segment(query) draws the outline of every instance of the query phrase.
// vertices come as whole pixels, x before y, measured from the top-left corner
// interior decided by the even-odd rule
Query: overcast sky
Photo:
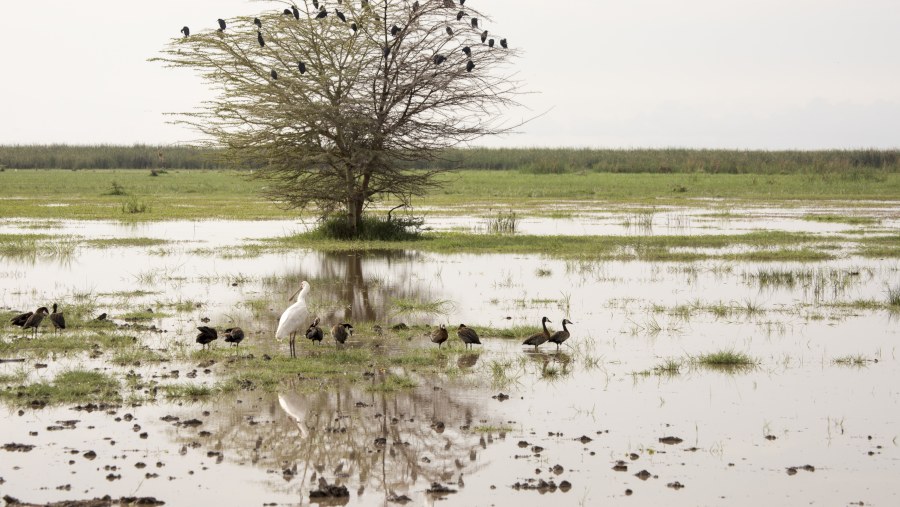
[[[492,146],[665,147],[777,149],[900,147],[900,0],[467,0],[494,19],[488,27],[525,52],[517,64],[526,89],[525,108],[509,112],[512,119],[535,117],[519,134],[477,143]],[[0,94],[0,144],[61,143],[79,144],[184,143],[196,138],[196,133],[166,123],[165,112],[189,111],[209,95],[202,82],[188,71],[170,69],[148,62],[184,24],[195,30],[214,27],[216,18],[257,13],[278,5],[242,0],[160,0],[139,3],[107,0],[63,1],[4,0],[0,12]]]

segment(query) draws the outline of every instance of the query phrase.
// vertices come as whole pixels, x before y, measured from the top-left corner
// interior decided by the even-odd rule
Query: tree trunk
[[[355,193],[348,198],[347,207],[347,211],[348,225],[351,231],[353,237],[357,237],[361,232],[364,201],[360,195]]]

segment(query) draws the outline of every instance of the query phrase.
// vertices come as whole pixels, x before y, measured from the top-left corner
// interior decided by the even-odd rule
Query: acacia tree
[[[510,74],[509,61],[516,55],[504,40],[489,31],[487,16],[468,5],[459,5],[451,0],[328,0],[301,1],[299,5],[283,4],[257,17],[242,17],[226,20],[227,28],[206,30],[171,41],[156,60],[171,66],[196,69],[217,91],[215,98],[177,121],[193,126],[215,145],[224,146],[233,163],[264,163],[254,176],[270,181],[264,193],[287,208],[317,207],[325,217],[342,211],[354,236],[359,233],[365,207],[383,198],[394,197],[404,204],[440,184],[436,177],[445,169],[412,169],[414,162],[433,160],[448,148],[486,136],[507,132],[513,127],[499,120],[502,110],[516,103],[517,85]]]

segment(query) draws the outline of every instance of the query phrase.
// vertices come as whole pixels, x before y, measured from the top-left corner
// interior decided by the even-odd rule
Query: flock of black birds
[[[465,46],[462,50],[467,59],[465,67],[467,72],[471,73],[476,66],[472,59],[473,53],[471,46]],[[261,48],[267,46],[262,31],[262,21],[257,16],[253,22],[257,28],[257,42]],[[323,19],[328,16],[328,11],[324,5],[320,5],[319,0],[313,0],[313,5],[318,11],[314,18]],[[488,38],[489,34],[488,30],[483,30],[480,35],[481,43],[492,49],[495,45],[495,39]],[[292,16],[296,19],[300,20],[300,12],[296,5],[292,5],[290,9],[286,8],[281,13],[286,16]],[[445,55],[434,54],[431,59],[434,65],[441,65],[448,59]],[[396,38],[403,32],[404,28],[394,24],[390,30],[391,36]],[[220,17],[217,21],[219,27],[217,31],[223,35],[227,27],[227,22]],[[335,7],[334,14],[342,23],[347,23],[347,16]],[[391,53],[391,45],[385,45],[382,49],[383,58],[388,59]],[[443,8],[455,8],[457,4],[452,0],[443,0]],[[479,29],[479,21],[477,17],[470,17],[471,28]],[[306,70],[305,62],[299,61],[297,67],[301,74],[305,74]],[[456,16],[456,21],[460,21],[468,14],[463,10],[459,10]],[[189,37],[191,32],[187,25],[180,30],[185,38]],[[414,15],[420,8],[419,2],[415,1],[412,5],[412,11]],[[273,80],[278,80],[278,72],[274,68],[269,73]],[[502,48],[508,49],[507,39],[503,38],[498,42]],[[361,0],[361,6],[365,9],[371,8],[368,0]],[[355,34],[358,30],[358,25],[351,20],[350,27]],[[452,27],[446,26],[446,32],[451,38],[454,34]],[[465,4],[465,0],[459,0],[460,8]],[[339,5],[343,4],[343,0],[336,0]]]
[[[53,326],[55,331],[67,328],[63,313],[58,311],[58,305],[54,302],[52,312],[46,307],[39,307],[33,312],[26,312],[15,316],[9,321],[13,325],[32,330],[32,336],[36,336],[37,330],[45,317],[49,319]]]

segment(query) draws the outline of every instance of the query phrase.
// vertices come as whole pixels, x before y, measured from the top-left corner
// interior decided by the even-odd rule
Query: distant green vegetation
[[[557,174],[573,172],[656,173],[691,173],[696,172],[738,174],[746,173],[767,174],[818,173],[828,172],[853,173],[879,171],[900,172],[900,150],[761,151],[666,149],[474,148],[448,151],[436,160],[403,164],[408,167],[454,169],[517,170],[535,174]],[[225,150],[175,146],[136,145],[132,146],[98,145],[94,146],[37,145],[33,146],[0,146],[0,166],[16,169],[209,169],[229,167]]]

